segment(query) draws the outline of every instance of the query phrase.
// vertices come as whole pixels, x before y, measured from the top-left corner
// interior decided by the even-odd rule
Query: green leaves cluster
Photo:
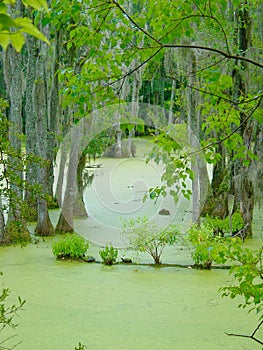
[[[17,50],[15,51],[20,52],[25,42],[25,38],[24,34],[31,35],[47,43],[49,43],[47,38],[42,34],[32,22],[32,20],[26,17],[12,17],[8,12],[8,6],[15,6],[16,0],[3,0],[0,4],[0,44],[5,51],[10,43]],[[26,7],[31,7],[36,10],[47,9],[47,4],[45,0],[24,0],[23,3]]]
[[[4,343],[5,343],[11,338],[9,337],[3,340],[3,335],[1,334],[7,326],[13,329],[15,329],[18,325],[18,324],[14,322],[14,317],[17,316],[17,313],[22,310],[26,300],[22,300],[21,297],[18,297],[18,304],[13,304],[10,306],[7,305],[7,299],[10,295],[10,290],[7,288],[3,288],[0,295],[0,332],[1,336],[0,347],[1,350],[8,349]]]
[[[159,227],[155,222],[144,216],[145,217],[140,217],[128,219],[123,221],[122,230],[123,239],[128,242],[130,248],[134,250],[142,253],[144,252],[149,254],[153,259],[156,265],[161,263],[161,256],[164,248],[168,245],[172,245],[176,243],[178,239],[179,235],[179,231],[176,225],[171,224],[163,229]]]
[[[89,243],[83,238],[80,236],[76,234],[67,234],[59,240],[52,243],[52,251],[56,258],[61,259],[66,258],[79,259],[83,258],[89,247]]]
[[[201,144],[207,157],[208,163],[215,163],[222,158],[222,154],[217,152],[217,144],[223,144],[226,153],[234,161],[239,160],[243,162],[244,166],[248,166],[252,160],[257,159],[252,150],[245,144],[242,133],[242,123],[246,124],[252,118],[257,119],[260,112],[257,110],[258,106],[258,100],[259,96],[255,97],[249,93],[247,97],[241,96],[236,102],[233,97],[233,80],[231,76],[221,73],[219,69],[213,72],[207,72],[200,74],[204,84],[200,90],[203,98],[203,102],[200,106],[203,115],[207,115],[202,125],[202,130],[204,134]]]
[[[259,249],[254,250],[240,246],[236,246],[229,250],[228,257],[233,261],[233,265],[230,270],[230,273],[234,278],[233,284],[220,288],[220,291],[225,298],[227,296],[231,298],[243,297],[243,301],[237,306],[244,308],[249,306],[250,311],[255,310],[262,318],[263,304],[263,246]]]
[[[222,235],[231,233],[230,232],[230,227],[229,216],[224,219],[217,218],[208,216],[206,216],[205,221],[206,225],[211,229],[213,230],[214,234],[222,234]],[[232,233],[236,233],[242,229],[245,225],[243,218],[240,212],[235,212],[232,216]]]
[[[88,156],[88,160],[90,164],[92,158],[94,161],[101,156],[106,149],[108,147],[115,143],[115,138],[113,132],[109,130],[104,130],[99,134],[94,137],[88,144],[85,148],[83,152]]]
[[[229,251],[234,248],[238,249],[242,242],[239,238],[226,238],[214,235],[213,229],[207,225],[203,224],[199,226],[200,225],[194,224],[190,229],[187,234],[186,240],[190,243],[192,251],[191,254],[196,266],[202,268],[211,269],[213,263],[221,265],[226,263],[230,258]]]
[[[187,181],[193,179],[193,174],[190,167],[189,159],[186,153],[187,147],[188,146],[185,129],[183,133],[179,125],[169,125],[161,131],[159,135],[154,138],[154,142],[155,146],[151,149],[148,155],[147,162],[153,161],[157,164],[165,164],[164,171],[161,178],[163,184],[164,185],[149,189],[149,195],[151,199],[158,199],[159,196],[167,196],[167,187],[172,187],[169,190],[169,194],[173,197],[175,202],[177,202],[180,191],[184,196],[185,198],[189,199],[191,195],[191,191],[187,185]],[[148,194],[147,193],[144,199],[146,199]]]

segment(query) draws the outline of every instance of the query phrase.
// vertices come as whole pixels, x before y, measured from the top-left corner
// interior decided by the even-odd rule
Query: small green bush
[[[20,221],[11,221],[7,226],[3,241],[1,242],[4,244],[15,244],[13,245],[19,244],[22,246],[24,246],[31,241],[31,237],[29,232],[24,222]]]
[[[116,249],[111,245],[107,245],[104,249],[100,250],[100,252],[99,253],[102,259],[104,264],[107,265],[113,265],[116,261],[118,254],[118,250]]]
[[[220,264],[224,264],[228,260],[229,256],[229,252],[233,246],[238,246],[241,244],[241,240],[238,238],[225,237],[215,236],[213,229],[209,226],[204,224],[200,226],[194,224],[188,232],[187,238],[186,240],[190,243],[193,250],[191,254],[194,261],[196,267],[207,269],[211,269],[213,263]]]
[[[263,246],[259,249],[253,249],[245,247],[242,245],[229,249],[229,257],[232,262],[229,272],[234,278],[229,285],[220,288],[219,290],[222,294],[223,297],[228,296],[232,299],[238,297],[239,299],[239,307],[249,307],[251,312],[253,309],[259,315],[262,320],[263,316],[262,314],[263,310],[263,286],[262,282],[263,270]]]
[[[64,237],[57,241],[52,243],[52,251],[53,253],[58,259],[65,258],[79,259],[84,257],[86,252],[87,251],[89,247],[89,243],[83,238],[76,234],[66,234]]]
[[[244,228],[245,224],[242,216],[239,212],[235,212],[232,216],[232,230],[233,234],[237,233],[239,231],[243,228]],[[228,222],[228,230],[230,230],[229,227],[229,219]]]
[[[131,248],[140,252],[145,252],[149,254],[153,259],[156,265],[161,263],[161,257],[164,247],[168,245],[172,245],[177,242],[179,236],[179,232],[177,227],[172,224],[168,225],[165,229],[160,228],[156,223],[145,216],[143,217],[133,218],[123,222],[123,231],[122,229],[123,238],[127,240]]]

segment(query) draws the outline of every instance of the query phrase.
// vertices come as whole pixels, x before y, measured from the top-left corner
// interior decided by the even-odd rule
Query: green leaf
[[[0,13],[2,13],[6,14],[7,10],[7,9],[6,5],[2,2],[0,2]]]
[[[23,3],[26,7],[29,6],[35,9],[39,10],[43,8],[46,10],[48,10],[48,8],[47,4],[45,0],[23,0]]]
[[[49,42],[47,38],[34,26],[29,18],[16,18],[16,23],[21,29],[21,31],[33,36],[49,44]]]
[[[6,50],[8,46],[11,41],[11,36],[9,32],[5,31],[6,32],[0,32],[0,40],[1,46],[2,46],[4,50]]]
[[[24,38],[23,34],[18,32],[19,33],[14,33],[11,37],[11,41],[13,46],[17,52],[20,52],[24,44],[25,39]]]
[[[2,13],[0,13],[0,32],[7,30],[8,30],[9,32],[10,28],[17,27],[17,23],[11,17],[6,14]]]
[[[139,132],[143,133],[144,131],[144,125],[143,124],[139,124],[136,126],[136,130]]]

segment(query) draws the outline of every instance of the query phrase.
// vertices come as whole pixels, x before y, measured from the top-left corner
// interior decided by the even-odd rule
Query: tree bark
[[[59,219],[55,229],[57,233],[63,233],[74,232],[74,228],[73,215],[74,217],[73,206],[75,201],[77,190],[77,170],[79,159],[79,151],[81,140],[81,129],[80,124],[72,127],[68,136],[70,136],[70,149],[69,162],[67,174],[67,181],[64,196],[62,207]]]
[[[47,112],[47,83],[46,78],[45,65],[47,58],[47,44],[43,43],[40,43],[39,53],[36,65],[36,76],[33,92],[34,112],[36,116],[36,125],[35,125],[37,137],[37,153],[42,159],[47,161],[47,131],[48,127]],[[42,166],[38,166],[37,172],[38,182],[42,187],[43,195],[39,196],[37,201],[38,203],[38,220],[35,232],[38,235],[46,236],[54,234],[54,230],[49,216],[46,196],[48,184],[47,177],[47,165]]]
[[[48,105],[48,125],[47,148],[47,155],[50,162],[47,173],[47,178],[48,192],[51,198],[55,197],[54,196],[53,190],[54,178],[54,164],[57,153],[57,148],[58,144],[57,137],[59,134],[59,130],[58,125],[60,112],[61,112],[59,104],[59,86],[58,75],[59,63],[61,60],[61,55],[62,37],[63,33],[62,30],[55,30],[55,40],[54,57],[52,57],[52,63],[53,65],[51,73],[51,87],[49,92]]]
[[[195,83],[196,61],[195,53],[191,52],[188,57],[189,61],[189,72],[188,70],[189,78],[189,86],[187,89],[187,123],[188,135],[189,141],[193,149],[196,149],[197,145],[196,137],[194,133],[196,130],[196,112],[197,114],[196,107],[196,93],[193,87]],[[192,182],[192,219],[194,223],[199,223],[200,217],[200,192],[199,175],[199,171],[197,163],[198,159],[196,154],[191,159],[191,169],[194,175]]]
[[[38,45],[36,39],[31,36],[27,36],[26,39],[27,50],[28,54],[27,59],[26,85],[25,98],[25,123],[26,145],[26,149],[27,155],[31,154],[36,156],[36,144],[38,136],[35,128],[36,116],[33,104],[33,90],[36,77],[36,53],[38,49]],[[25,201],[30,204],[29,210],[26,216],[26,219],[32,221],[37,221],[37,200],[35,196],[33,196],[31,191],[27,190],[25,192]],[[37,162],[32,162],[27,165],[26,172],[26,180],[28,184],[32,186],[36,184],[37,174]]]
[[[259,205],[260,206],[262,205],[263,193],[263,180],[262,182],[263,176],[263,125],[262,123],[257,125],[255,132],[256,137],[254,151],[255,155],[259,158],[256,160],[254,160],[250,167],[250,171],[252,180],[254,184],[254,190],[255,204]]]
[[[76,196],[74,201],[73,212],[74,217],[88,218],[88,215],[83,198],[84,193],[83,178],[83,170],[85,169],[86,161],[86,155],[82,153],[79,160],[77,168],[77,187]]]
[[[4,210],[2,201],[2,197],[0,195],[0,242],[2,242],[4,240],[6,229],[5,219],[4,214]]]
[[[218,217],[224,219],[228,214],[228,205],[227,200],[229,185],[229,170],[226,164],[226,158],[224,146],[220,143],[217,147],[216,152],[221,155],[221,159],[217,161],[213,168],[213,172],[211,185],[208,192],[207,198],[202,211],[202,216],[209,215],[213,217]]]
[[[233,182],[231,183],[232,190],[236,194],[236,199],[239,204],[240,210],[245,223],[249,225],[246,231],[246,236],[252,236],[252,223],[254,204],[254,192],[253,184],[249,175],[249,167],[243,164],[243,159],[238,159],[234,162],[233,171],[233,178],[241,178],[237,183]],[[241,56],[245,57],[250,44],[250,35],[251,21],[247,7],[247,1],[244,1],[244,4],[237,9],[237,47]],[[247,98],[247,92],[248,76],[247,72],[248,68],[245,61],[236,61],[235,67],[232,72],[233,82],[233,96],[234,102],[238,104],[240,97]],[[252,147],[251,142],[251,135],[252,121],[246,118],[246,114],[241,111],[239,115],[241,128],[240,129],[240,133],[247,153]]]
[[[60,148],[60,150],[59,157],[60,155],[58,170],[57,168],[58,174],[56,188],[55,192],[56,198],[60,207],[62,206],[63,200],[62,192],[64,180],[65,178],[65,170],[68,152],[67,146],[64,140],[63,145],[64,146]]]
[[[21,167],[22,163],[21,158],[21,139],[18,135],[22,135],[22,77],[21,73],[22,63],[22,59],[21,54],[16,53],[10,45],[6,51],[4,60],[5,70],[5,78],[10,108],[9,113],[9,119],[10,123],[9,132],[9,139],[10,145],[13,155],[9,155],[9,164],[8,164],[12,178],[10,182],[8,205],[9,205],[8,218],[6,228],[6,232],[7,236],[19,227],[17,231],[27,239],[31,239],[23,216],[23,186],[21,185],[23,182],[23,175]],[[19,1],[17,5],[20,10],[19,6]]]

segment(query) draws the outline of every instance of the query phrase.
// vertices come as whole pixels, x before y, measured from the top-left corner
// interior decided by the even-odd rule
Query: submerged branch
[[[260,340],[255,337],[255,335],[262,325],[263,324],[263,320],[261,320],[261,321],[252,333],[251,335],[238,334],[234,333],[225,333],[226,335],[231,336],[247,338],[251,339],[256,342],[262,345],[263,345],[263,341]]]

